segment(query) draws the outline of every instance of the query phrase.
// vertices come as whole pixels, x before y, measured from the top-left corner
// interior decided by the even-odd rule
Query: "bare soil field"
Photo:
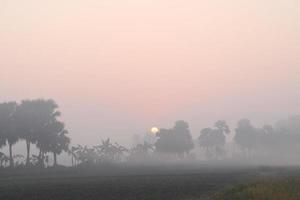
[[[91,170],[77,171],[68,169],[54,170],[33,170],[30,172],[15,171],[17,172],[0,172],[0,200],[100,200],[116,200],[120,199],[125,200],[180,200],[207,199],[214,194],[227,188],[254,177],[259,176],[263,176],[268,173],[272,174],[276,170],[272,170],[250,169],[240,169],[236,168],[232,169],[211,168],[201,169],[156,169],[151,168],[141,170],[137,169],[112,171],[95,171]]]

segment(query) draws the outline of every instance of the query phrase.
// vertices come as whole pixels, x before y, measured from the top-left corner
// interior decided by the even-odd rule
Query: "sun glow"
[[[151,131],[152,134],[157,134],[155,133],[159,132],[159,128],[155,127],[152,127],[150,131]]]

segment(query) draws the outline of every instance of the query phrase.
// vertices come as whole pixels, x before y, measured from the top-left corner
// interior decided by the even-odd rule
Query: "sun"
[[[151,131],[152,134],[157,134],[155,133],[159,132],[159,128],[155,127],[152,127],[150,131]]]

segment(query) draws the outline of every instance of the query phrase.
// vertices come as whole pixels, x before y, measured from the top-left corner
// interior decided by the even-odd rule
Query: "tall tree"
[[[62,122],[56,121],[51,124],[49,124],[47,128],[48,128],[49,133],[46,135],[49,137],[48,140],[48,144],[46,148],[47,149],[46,151],[51,152],[53,153],[53,157],[54,163],[53,161],[53,166],[57,166],[57,155],[61,154],[63,151],[67,152],[70,143],[70,139],[71,138],[67,137],[68,132],[65,128],[64,124]]]
[[[49,148],[50,142],[54,136],[53,135],[57,134],[57,132],[54,127],[56,127],[60,113],[58,110],[58,105],[52,100],[51,99],[47,100],[41,99],[37,99],[39,100],[34,100],[34,108],[36,109],[35,114],[38,118],[34,127],[36,128],[34,132],[35,132],[34,140],[35,140],[37,148],[39,149],[39,165],[44,168],[44,165],[45,153],[50,152]]]
[[[14,114],[17,106],[17,102],[9,102],[7,103],[1,103],[0,106],[0,140],[2,145],[6,143],[8,144],[9,148],[9,159],[10,167],[14,167],[13,154],[13,146],[19,139],[16,129],[14,125]]]
[[[198,139],[200,147],[204,148],[208,157],[212,157],[214,156],[217,158],[220,154],[224,156],[224,147],[226,139],[226,134],[227,136],[230,132],[230,131],[229,127],[224,120],[219,120],[214,124],[214,128],[208,128],[202,129],[201,133]]]
[[[181,157],[186,153],[188,154],[194,147],[192,136],[191,136],[188,124],[187,122],[180,120],[181,121],[177,121],[172,129],[160,129],[160,130],[157,134],[158,139],[157,140],[155,144],[155,145],[157,152],[177,155]]]
[[[23,100],[21,104],[17,107],[15,115],[15,121],[17,128],[18,133],[19,131],[20,138],[26,142],[26,150],[27,154],[26,159],[26,165],[27,167],[30,163],[30,149],[31,143],[35,143],[36,141],[36,134],[42,129],[43,123],[39,113],[40,109],[38,107],[40,100]]]
[[[173,154],[176,152],[175,149],[177,145],[176,144],[175,137],[172,129],[169,129],[161,128],[157,134],[156,134],[158,138],[155,144],[155,148],[158,153],[169,154]]]
[[[213,152],[212,152],[216,142],[215,141],[215,130],[211,128],[205,128],[201,130],[199,138],[198,137],[199,142],[199,146],[204,149],[207,157],[211,157],[213,156]]]
[[[194,147],[194,145],[192,137],[190,132],[188,123],[182,120],[180,120],[175,122],[175,127],[174,125],[173,130],[177,143],[177,150],[179,155],[184,155],[182,154],[186,153],[188,154]]]
[[[71,159],[72,167],[77,165],[77,158],[78,160],[76,153],[78,151],[78,147],[72,146],[68,151],[69,155],[71,155]]]
[[[30,148],[31,144],[40,143],[36,146],[41,149],[41,144],[47,145],[46,137],[48,133],[47,128],[49,128],[49,125],[53,123],[60,114],[61,113],[57,110],[58,106],[53,100],[36,99],[34,100],[23,100],[16,110],[15,117],[17,127],[20,134],[21,139],[26,140],[26,148],[27,152],[26,163],[27,167],[30,163]]]
[[[236,133],[234,139],[236,143],[240,146],[244,153],[249,153],[254,149],[255,145],[257,145],[258,133],[256,128],[251,124],[250,120],[246,119],[239,120],[237,128],[235,130]]]

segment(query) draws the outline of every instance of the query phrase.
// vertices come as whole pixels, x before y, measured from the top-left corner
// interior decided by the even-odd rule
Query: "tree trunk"
[[[42,153],[41,166],[43,168],[45,168],[45,153],[43,150]]]
[[[42,151],[43,150],[39,149],[38,162],[38,166],[42,167],[41,166],[41,161],[42,157],[41,159],[42,155]]]
[[[54,161],[53,167],[56,167],[57,165],[57,155],[54,151],[53,153]]]
[[[30,140],[26,140],[27,155],[26,162],[26,166],[29,166],[30,162],[30,143],[31,145]]]
[[[12,153],[13,155],[12,150],[12,145],[13,144],[9,143],[9,148],[10,160],[9,158],[10,167],[13,168],[14,166],[13,156]]]
[[[72,154],[71,158],[72,162],[72,168],[74,165],[74,156]]]
[[[39,164],[41,168],[44,168],[44,153],[40,148],[39,157]]]

